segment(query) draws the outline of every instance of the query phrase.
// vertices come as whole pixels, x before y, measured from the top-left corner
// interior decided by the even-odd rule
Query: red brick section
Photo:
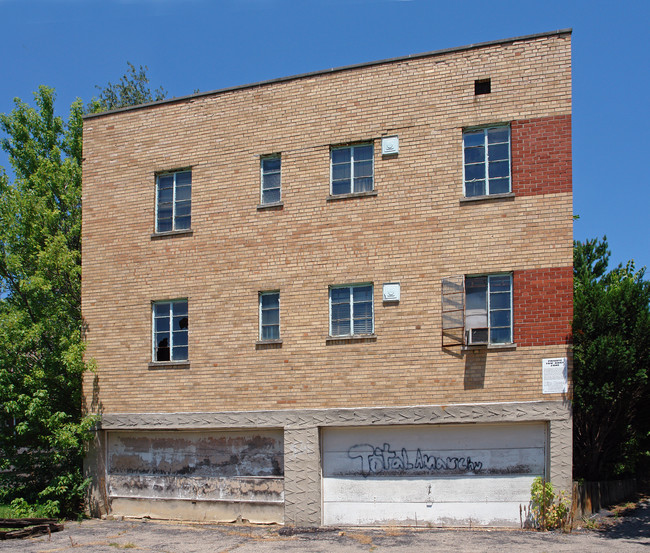
[[[538,346],[570,343],[573,308],[573,267],[560,267],[515,271],[513,275],[514,339],[518,346]]]
[[[515,121],[511,122],[512,142],[512,153],[513,191],[516,196],[530,196],[534,195],[572,192],[572,155],[571,132],[571,115],[556,116]]]

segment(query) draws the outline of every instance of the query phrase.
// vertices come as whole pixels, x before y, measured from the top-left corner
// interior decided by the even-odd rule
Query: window
[[[159,362],[172,361],[188,361],[188,304],[187,300],[153,302],[153,362]]]
[[[259,341],[272,341],[280,339],[279,300],[280,295],[279,292],[264,292],[259,294]]]
[[[335,195],[373,191],[373,144],[359,144],[352,146],[331,148],[331,194]]]
[[[466,131],[463,134],[464,164],[464,184],[466,197],[480,196],[507,193],[511,191],[510,172],[510,129],[507,125]]]
[[[330,288],[330,336],[338,336],[369,335],[374,333],[373,306],[373,284],[368,284],[336,287]]]
[[[508,274],[497,274],[495,275],[469,276],[465,278],[465,320],[466,344],[503,344],[512,343],[512,276]]]
[[[261,157],[261,205],[279,203],[281,200],[281,159],[280,155]]]
[[[190,229],[191,221],[191,190],[192,174],[190,170],[171,173],[159,174],[157,178],[156,223],[156,232],[166,232]]]

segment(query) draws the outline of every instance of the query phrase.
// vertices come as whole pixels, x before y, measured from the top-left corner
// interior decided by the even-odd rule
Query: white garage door
[[[544,476],[546,439],[546,425],[542,423],[515,424],[340,428],[322,430],[323,484],[323,524],[328,525],[347,525],[520,526],[520,505],[529,505],[530,487],[535,476]]]

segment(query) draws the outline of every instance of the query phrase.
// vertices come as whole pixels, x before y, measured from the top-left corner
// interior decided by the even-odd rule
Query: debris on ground
[[[291,536],[299,534],[317,534],[331,532],[337,532],[340,530],[338,528],[326,527],[299,527],[287,526],[279,529],[277,533],[281,536]]]
[[[55,519],[43,518],[23,518],[19,519],[0,519],[0,528],[16,528],[16,530],[0,530],[0,540],[16,539],[29,537],[44,534],[50,535],[53,532],[57,532],[64,529],[64,525],[60,523]]]

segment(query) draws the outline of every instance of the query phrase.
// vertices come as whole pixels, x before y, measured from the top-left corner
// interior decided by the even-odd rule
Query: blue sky
[[[152,87],[164,86],[170,96],[177,96],[351,64],[566,28],[573,27],[573,128],[574,212],[581,217],[574,225],[574,237],[579,240],[608,235],[613,264],[635,259],[637,266],[650,266],[648,222],[650,207],[650,179],[644,169],[650,161],[650,1],[548,0],[543,1],[453,0],[155,0],[0,0],[0,114],[12,110],[14,96],[30,101],[40,83],[57,89],[57,111],[64,116],[75,96],[87,101],[98,92],[94,86],[117,81],[127,68],[126,61],[148,66]],[[7,167],[6,157],[0,154],[0,165]]]

